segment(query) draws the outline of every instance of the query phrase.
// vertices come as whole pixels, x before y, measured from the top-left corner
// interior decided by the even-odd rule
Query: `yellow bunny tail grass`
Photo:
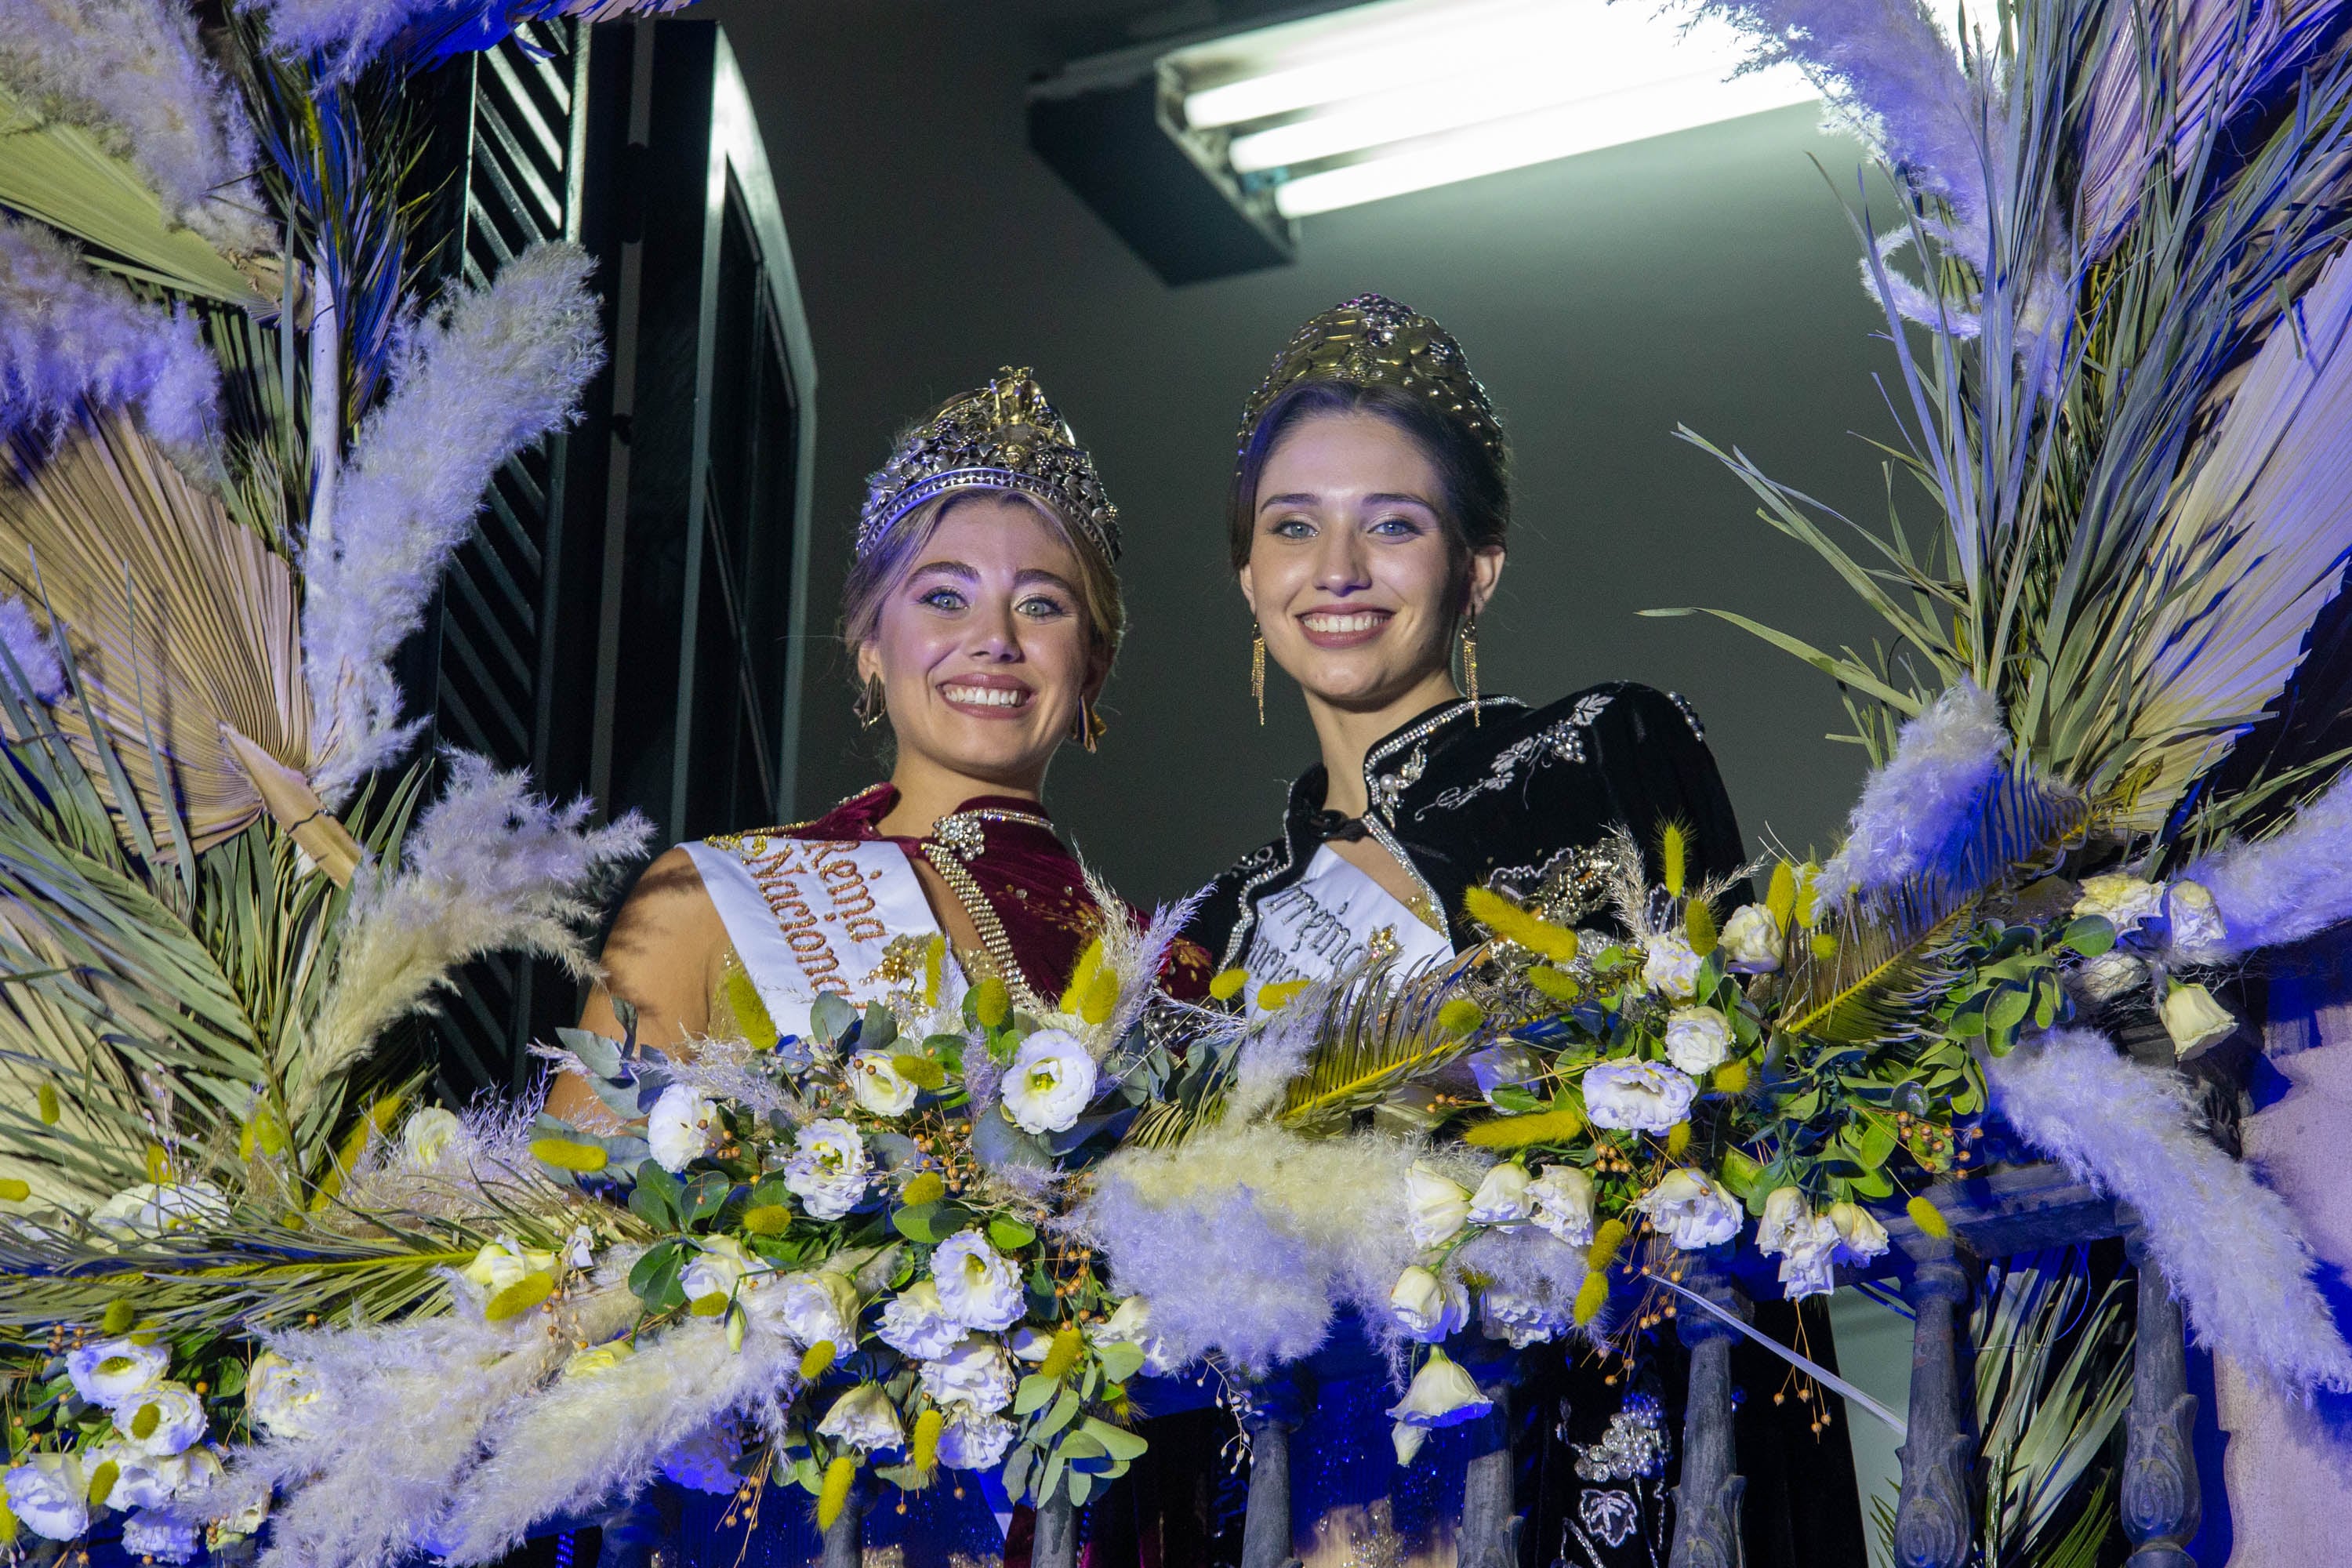
[[[1659,841],[1663,884],[1670,894],[1680,898],[1686,885],[1686,836],[1679,825],[1669,822],[1660,829]]]
[[[923,1172],[912,1177],[902,1190],[901,1200],[905,1206],[913,1207],[937,1202],[945,1196],[946,1189],[944,1179],[936,1172]]]
[[[1312,983],[1307,979],[1301,978],[1270,984],[1261,987],[1258,995],[1258,1006],[1264,1012],[1276,1012],[1286,1005]]]
[[[833,1459],[826,1469],[817,1502],[816,1521],[820,1531],[829,1531],[846,1507],[858,1468],[856,1458],[845,1455]]]
[[[1685,1121],[1675,1123],[1668,1131],[1666,1142],[1666,1152],[1670,1159],[1680,1159],[1689,1145],[1692,1134],[1689,1121]]]
[[[1056,1331],[1047,1353],[1039,1368],[1039,1375],[1053,1381],[1059,1381],[1076,1365],[1083,1348],[1083,1336],[1076,1325],[1066,1325]]]
[[[532,1154],[546,1164],[569,1172],[591,1173],[604,1170],[609,1163],[608,1152],[600,1146],[553,1136],[533,1139],[530,1145]]]
[[[1765,902],[1767,910],[1783,931],[1788,929],[1794,913],[1797,899],[1797,883],[1794,870],[1787,861],[1776,861],[1770,873]]]
[[[1087,983],[1076,1011],[1087,1024],[1098,1026],[1107,1024],[1117,1011],[1120,992],[1120,975],[1108,963],[1097,963]]]
[[[812,1382],[822,1376],[834,1363],[838,1353],[835,1345],[829,1340],[820,1340],[807,1348],[801,1360],[799,1371],[803,1382]]]
[[[993,1029],[1002,1027],[1011,1015],[1011,1004],[1008,987],[1000,976],[989,975],[982,980],[974,992],[974,1007],[976,1019],[983,1027]]]
[[[1501,1152],[1567,1141],[1584,1129],[1584,1118],[1572,1107],[1560,1106],[1548,1110],[1499,1118],[1474,1125],[1464,1133],[1465,1141],[1475,1146]]]
[[[936,1408],[924,1410],[917,1418],[914,1426],[911,1452],[912,1468],[928,1473],[936,1468],[940,1440],[944,1424],[943,1413]]]
[[[61,1107],[58,1093],[54,1085],[45,1081],[37,1089],[37,1104],[39,1120],[45,1125],[56,1126],[61,1119]]]
[[[128,1331],[136,1321],[136,1311],[128,1298],[119,1298],[107,1307],[100,1322],[101,1331],[108,1336],[121,1335]]]
[[[747,1044],[759,1050],[772,1050],[780,1041],[780,1031],[772,1020],[757,988],[745,969],[730,953],[722,982],[725,1004],[732,1016],[736,1031]]]
[[[0,1546],[11,1545],[17,1538],[20,1529],[19,1522],[4,1496],[0,1496]]]
[[[168,1152],[161,1143],[151,1142],[146,1144],[143,1156],[145,1172],[150,1182],[159,1184],[168,1183],[172,1178],[171,1163]]]
[[[1810,861],[1797,873],[1793,914],[1798,924],[1809,929],[1816,923],[1819,868]]]
[[[105,1506],[121,1475],[117,1462],[110,1459],[100,1463],[90,1475],[88,1481],[87,1497],[89,1503],[94,1507]]]
[[[1828,931],[1817,931],[1812,933],[1810,945],[1812,955],[1818,961],[1825,962],[1836,956],[1839,945],[1836,936]]]
[[[1547,964],[1536,964],[1528,969],[1526,979],[1540,994],[1556,1003],[1568,1004],[1578,1000],[1583,993],[1583,984],[1574,975]]]
[[[1103,944],[1098,935],[1090,941],[1080,955],[1068,984],[1060,1000],[1058,1010],[1066,1014],[1080,1015],[1090,994],[1096,978],[1103,965]]]
[[[1463,1037],[1475,1030],[1484,1020],[1486,1015],[1478,1004],[1466,998],[1457,997],[1444,1004],[1439,1009],[1437,1021],[1441,1034],[1449,1037]]]
[[[29,1183],[16,1178],[0,1178],[0,1202],[16,1203],[26,1201],[32,1192]]]
[[[1465,894],[1465,908],[1470,916],[1495,934],[1556,963],[1572,963],[1578,954],[1578,938],[1574,931],[1543,920],[1484,887],[1473,886]]]
[[[1587,1273],[1575,1297],[1572,1309],[1573,1321],[1578,1327],[1588,1327],[1599,1315],[1607,1303],[1610,1294],[1609,1283],[1604,1270],[1594,1269]]]
[[[1745,1060],[1736,1060],[1724,1063],[1716,1069],[1712,1080],[1714,1089],[1721,1092],[1737,1095],[1747,1092],[1750,1080],[1750,1068]]]
[[[1940,1239],[1948,1238],[1951,1234],[1950,1223],[1937,1206],[1925,1196],[1914,1196],[1906,1203],[1906,1211],[1912,1221],[1927,1235]]]
[[[935,935],[925,946],[923,992],[925,1007],[938,1006],[946,944],[944,935]]]
[[[1694,898],[1686,904],[1685,914],[1685,934],[1692,951],[1702,957],[1711,953],[1717,944],[1719,934],[1712,910],[1703,900]]]
[[[1613,1218],[1602,1222],[1597,1228],[1587,1256],[1588,1269],[1597,1275],[1610,1268],[1630,1231],[1624,1221]]]
[[[1215,975],[1210,983],[1209,993],[1213,999],[1221,1002],[1229,1001],[1242,991],[1249,978],[1247,969],[1236,966],[1223,971]]]
[[[325,1212],[339,1192],[346,1173],[359,1163],[373,1135],[388,1131],[406,1100],[404,1095],[389,1095],[376,1101],[346,1136],[328,1170],[320,1174],[310,1207],[313,1212]]]

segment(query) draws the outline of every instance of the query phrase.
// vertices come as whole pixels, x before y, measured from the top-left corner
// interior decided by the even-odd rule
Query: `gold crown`
[[[1307,322],[1275,360],[1272,369],[1245,405],[1237,447],[1245,452],[1266,409],[1284,391],[1303,381],[1321,380],[1362,385],[1386,385],[1424,394],[1442,415],[1466,427],[1500,462],[1506,455],[1503,434],[1489,396],[1471,370],[1458,342],[1435,321],[1377,294],[1365,294],[1327,310]]]
[[[1117,509],[1107,498],[1089,454],[1077,444],[1071,427],[1049,404],[1027,368],[1005,367],[985,386],[958,396],[901,440],[885,467],[870,478],[856,534],[856,552],[861,560],[875,549],[901,517],[935,497],[959,489],[1015,490],[1045,503],[1108,560],[1117,561],[1120,545]]]

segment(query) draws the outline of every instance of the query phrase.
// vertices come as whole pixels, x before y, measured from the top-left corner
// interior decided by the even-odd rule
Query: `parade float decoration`
[[[0,91],[0,386],[10,448],[0,481],[0,1406],[9,1415],[0,1550],[113,1536],[140,1554],[326,1564],[492,1561],[533,1529],[669,1478],[836,1522],[868,1489],[993,1468],[1015,1497],[1082,1503],[1142,1450],[1125,1416],[1131,1379],[1202,1360],[1239,1382],[1310,1352],[1346,1306],[1396,1353],[1398,1455],[1486,1407],[1448,1340],[1633,1342],[1672,1308],[1688,1259],[1752,1245],[1798,1298],[1885,1249],[1892,1215],[1935,1232],[1937,1184],[1981,1163],[1989,1125],[2130,1203],[2200,1336],[2292,1391],[2352,1384],[2352,1368],[2286,1207],[2206,1137],[2177,1074],[2114,1042],[2158,1040],[2188,1061],[2236,1030],[2226,982],[2253,956],[2352,917],[2352,796],[2340,757],[2234,751],[2290,684],[2352,550],[2352,273],[2342,261],[2352,73],[2334,6],[2017,0],[1951,36],[1907,5],[1722,0],[1770,57],[1795,59],[1882,161],[1901,203],[1888,232],[1855,217],[1895,361],[1893,472],[1934,516],[1858,531],[1727,450],[1771,523],[1819,551],[1893,627],[1891,651],[1843,655],[1748,624],[1840,681],[1875,767],[1836,853],[1698,880],[1675,836],[1600,843],[1528,902],[1471,895],[1490,942],[1433,972],[1371,966],[1328,984],[1184,1013],[1151,998],[1175,912],[1107,923],[1053,1007],[1022,1012],[984,964],[920,942],[895,951],[887,1000],[782,1037],[747,985],[690,1052],[568,1032],[542,1051],[593,1085],[610,1122],[570,1125],[525,1106],[434,1107],[386,1036],[464,961],[504,945],[591,967],[583,942],[604,872],[643,848],[639,824],[600,826],[469,757],[416,765],[389,667],[500,460],[566,419],[597,358],[583,257],[547,247],[421,310],[407,250],[402,73],[482,18],[478,7],[258,5],[205,33],[173,0],[5,0]]]

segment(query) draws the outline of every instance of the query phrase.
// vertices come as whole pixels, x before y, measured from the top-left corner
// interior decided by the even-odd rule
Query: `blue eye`
[[[1412,519],[1400,516],[1393,516],[1379,520],[1370,526],[1370,531],[1381,536],[1392,538],[1417,537],[1422,531],[1420,525]]]
[[[1017,607],[1019,613],[1031,618],[1045,619],[1056,617],[1069,613],[1067,607],[1059,601],[1048,595],[1034,595],[1022,601]]]
[[[965,601],[961,594],[951,588],[937,587],[922,595],[917,602],[941,610],[956,610],[965,607]]]
[[[1289,517],[1279,520],[1271,526],[1269,531],[1276,537],[1290,539],[1310,538],[1316,531],[1312,523],[1306,519],[1298,517]]]

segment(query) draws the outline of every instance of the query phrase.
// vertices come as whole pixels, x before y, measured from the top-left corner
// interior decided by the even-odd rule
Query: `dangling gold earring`
[[[1258,725],[1263,728],[1265,722],[1265,646],[1260,625],[1254,619],[1253,633],[1251,689],[1256,707]]]
[[[1067,738],[1080,744],[1085,752],[1091,754],[1097,751],[1100,739],[1107,733],[1108,726],[1092,706],[1091,698],[1082,694],[1080,707],[1074,720]]]
[[[887,710],[884,689],[879,676],[869,676],[862,691],[853,704],[853,713],[862,729],[870,730],[885,717]]]
[[[1482,727],[1482,713],[1476,706],[1479,696],[1475,610],[1466,616],[1460,633],[1463,661],[1468,697],[1473,705],[1474,728]]]

